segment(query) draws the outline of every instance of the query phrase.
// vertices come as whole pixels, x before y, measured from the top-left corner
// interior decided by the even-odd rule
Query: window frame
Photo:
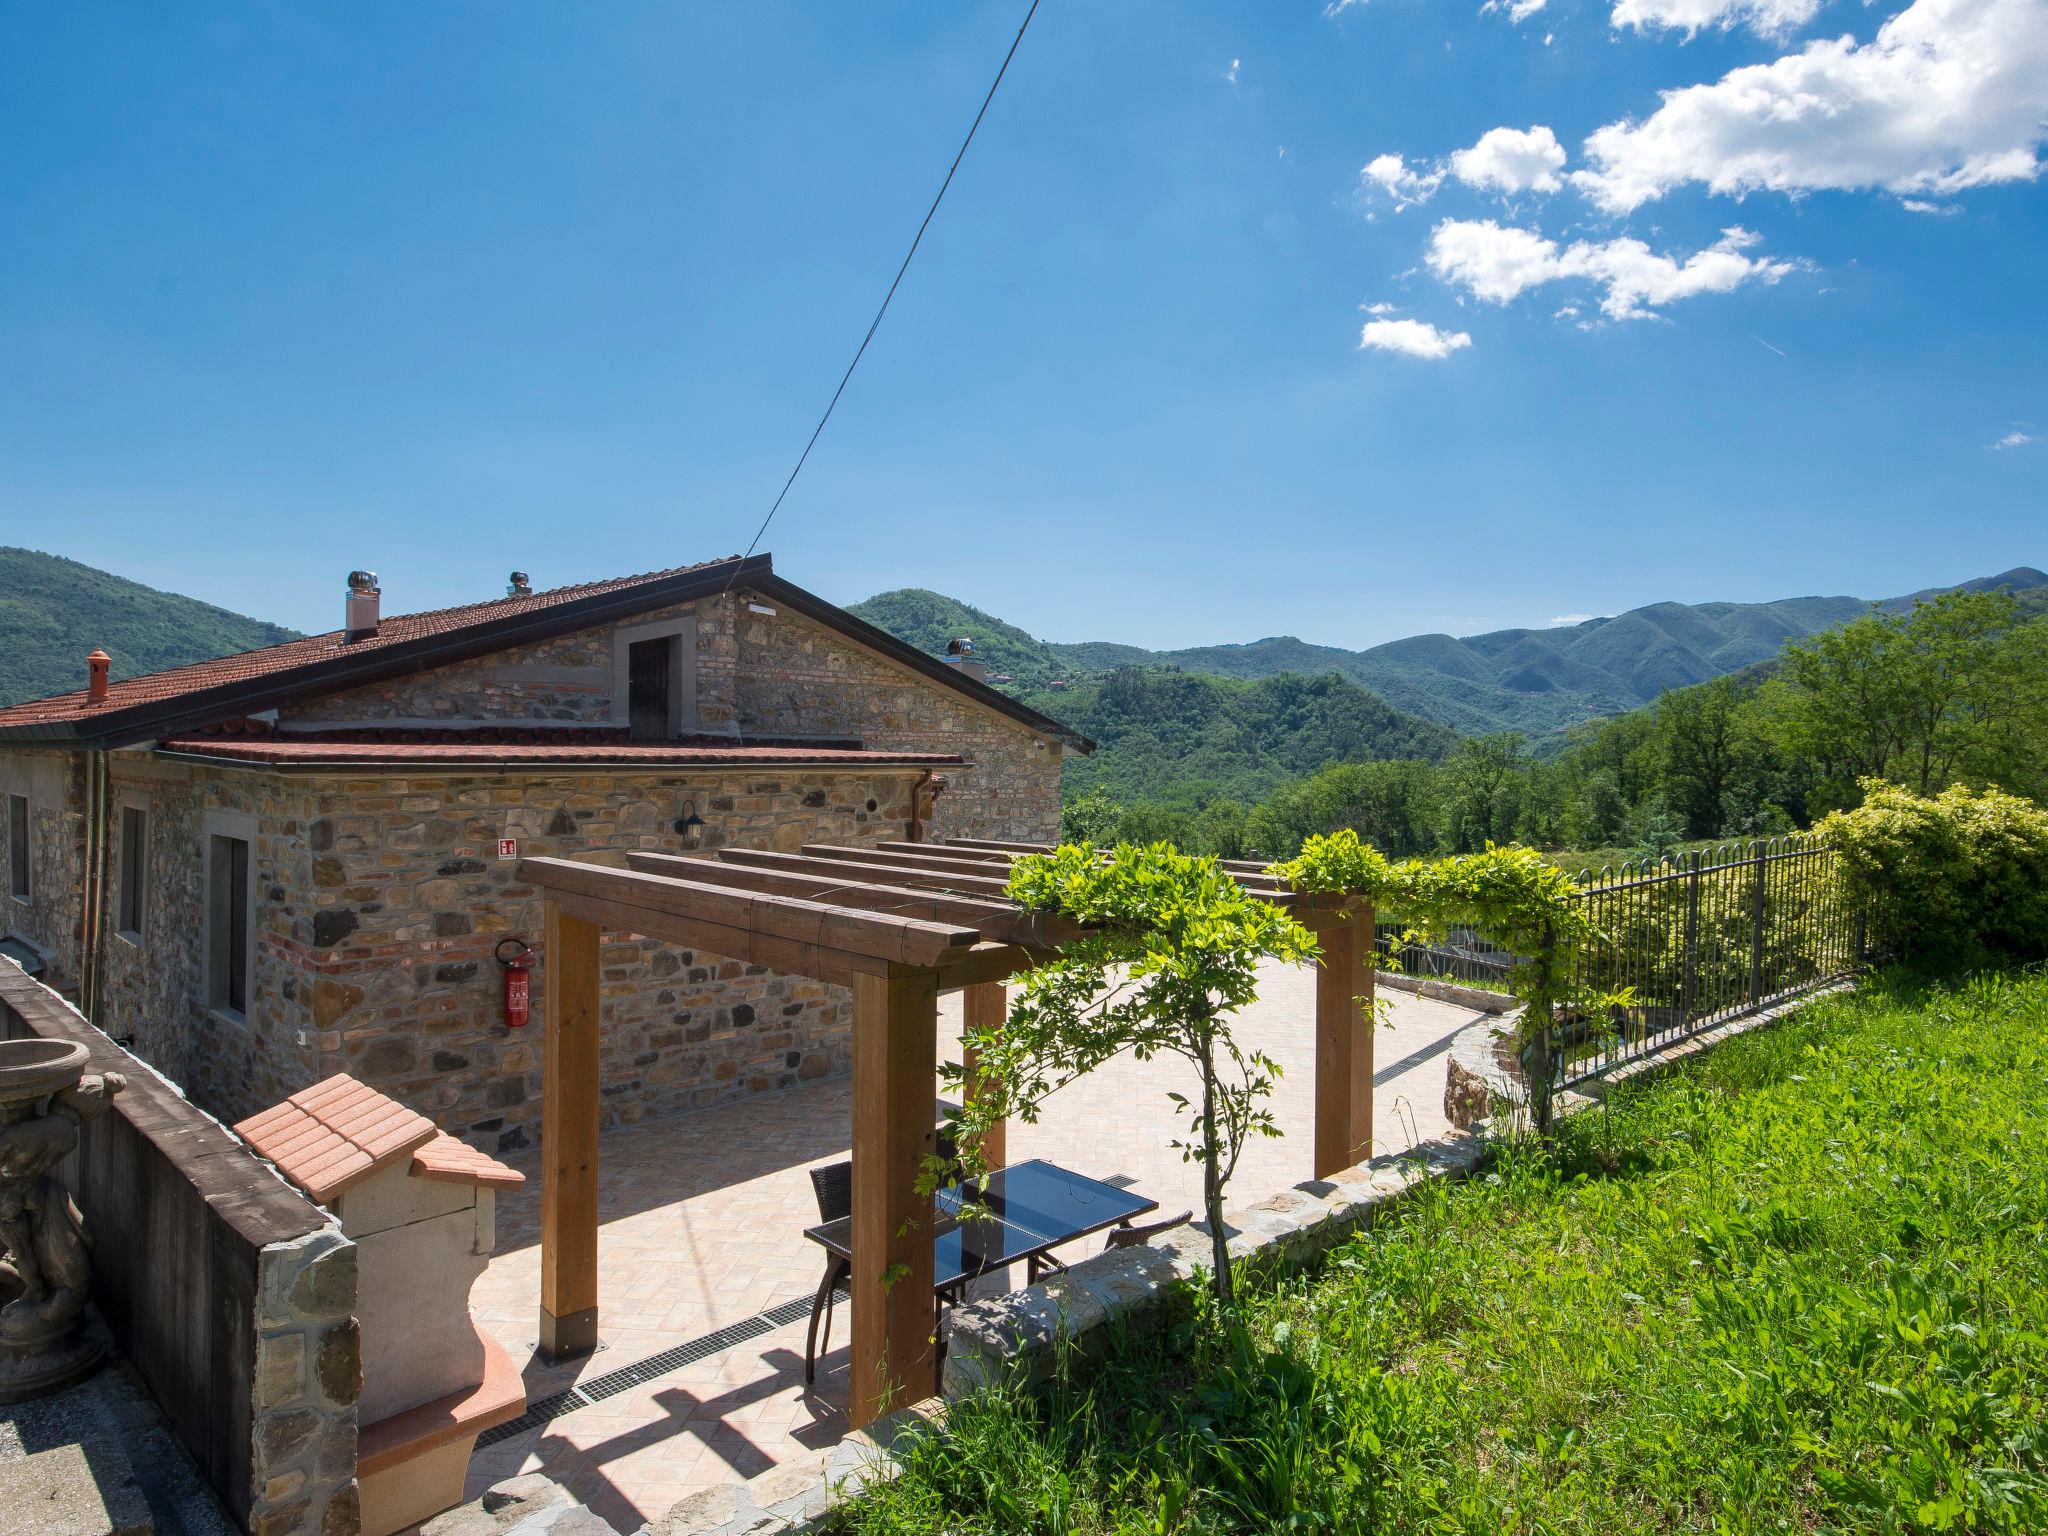
[[[33,847],[33,801],[27,790],[7,790],[8,892],[11,899],[23,905],[32,905],[34,898]]]
[[[696,614],[690,613],[651,623],[617,627],[612,634],[612,677],[611,725],[631,731],[631,652],[634,645],[654,640],[666,640],[670,643],[668,693],[668,711],[671,740],[694,734],[698,730]]]
[[[250,1027],[254,1003],[257,892],[259,887],[255,866],[256,818],[240,813],[214,811],[206,814],[201,827],[204,901],[203,1004],[209,1015],[242,1030]],[[231,844],[243,845],[245,882],[241,912],[242,939],[240,959],[242,1007],[232,1005],[234,947],[233,874]]]
[[[115,935],[139,947],[149,933],[150,905],[148,885],[151,806],[147,796],[133,791],[118,791],[115,798],[117,863],[115,885]],[[135,817],[136,838],[131,845],[129,817]]]

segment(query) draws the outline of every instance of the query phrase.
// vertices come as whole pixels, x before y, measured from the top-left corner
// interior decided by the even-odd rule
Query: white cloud
[[[1324,17],[1334,17],[1356,5],[1364,4],[1366,0],[1329,0],[1324,9]]]
[[[1363,307],[1365,312],[1373,316],[1385,316],[1395,313],[1397,306],[1385,301],[1378,301]]]
[[[1565,627],[1574,626],[1591,621],[1596,615],[1579,613],[1561,615],[1552,617],[1549,621],[1550,627]]]
[[[1953,203],[1939,203],[1915,198],[1902,198],[1899,205],[1907,211],[1919,214],[1934,216],[1951,216],[1961,212],[1960,205]]]
[[[1731,71],[1716,82],[1665,92],[1659,108],[1644,120],[1613,122],[1590,135],[1584,148],[1595,169],[1575,173],[1573,180],[1608,212],[1625,213],[1692,181],[1721,194],[1879,188],[1898,193],[1946,193],[1997,182],[2033,179],[2043,169],[2038,153],[2048,117],[2048,0],[1916,0],[1884,23],[1868,45],[1847,36],[1813,42],[1800,52]]]
[[[1397,211],[1428,200],[1437,190],[1446,174],[1441,167],[1426,173],[1410,168],[1399,154],[1386,153],[1377,156],[1360,171],[1362,180],[1377,186],[1393,200]]]
[[[1751,280],[1773,283],[1794,269],[1795,264],[1742,255],[1742,247],[1754,242],[1745,230],[1734,229],[1715,245],[1680,259],[1654,252],[1642,241],[1632,238],[1576,243],[1563,248],[1536,232],[1491,221],[1444,220],[1432,231],[1427,265],[1442,280],[1462,287],[1476,299],[1503,304],[1530,288],[1556,281],[1581,278],[1603,288],[1600,309],[1610,320],[1653,318],[1657,307],[1704,293],[1727,292]]]
[[[1537,125],[1523,131],[1501,126],[1487,131],[1477,142],[1429,168],[1409,165],[1401,155],[1386,152],[1374,158],[1361,170],[1361,181],[1390,197],[1398,211],[1430,200],[1449,176],[1475,189],[1509,195],[1527,191],[1554,192],[1561,189],[1566,153],[1549,126]]]
[[[2001,450],[2025,446],[2041,442],[2043,438],[2015,428],[1993,443],[1993,448]]]
[[[1233,58],[1224,76],[1227,82],[1235,84],[1238,80],[1241,63],[1241,59]]]
[[[1375,318],[1364,325],[1360,340],[1360,348],[1384,350],[1416,358],[1436,360],[1446,358],[1454,351],[1471,346],[1469,333],[1444,331],[1427,322],[1410,319],[1392,320]]]
[[[1739,25],[1767,38],[1782,39],[1804,26],[1819,11],[1821,0],[1615,0],[1610,18],[1615,28],[1631,27],[1639,31],[1683,31],[1689,37],[1710,26],[1727,32]]]
[[[1506,11],[1512,23],[1519,24],[1530,16],[1544,9],[1549,0],[1486,0],[1481,13]]]
[[[1566,153],[1550,128],[1539,124],[1523,132],[1502,126],[1487,131],[1472,147],[1456,151],[1450,156],[1449,169],[1460,181],[1472,187],[1512,194],[1524,191],[1554,192],[1562,188],[1560,173],[1566,162]]]

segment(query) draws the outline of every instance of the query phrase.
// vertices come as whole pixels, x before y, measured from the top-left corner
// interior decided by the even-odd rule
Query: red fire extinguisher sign
[[[526,1026],[530,1018],[531,949],[521,939],[509,938],[499,942],[493,955],[503,970],[503,1020],[507,1027],[518,1028]],[[508,956],[508,946],[513,952]]]

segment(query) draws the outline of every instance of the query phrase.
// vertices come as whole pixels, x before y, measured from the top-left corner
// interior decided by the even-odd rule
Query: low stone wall
[[[1511,1012],[1520,1006],[1518,999],[1509,994],[1432,978],[1382,971],[1375,971],[1376,985],[1495,1014]]]
[[[83,1123],[79,1152],[64,1165],[64,1178],[93,1235],[93,1299],[110,1329],[232,1516],[253,1536],[351,1536],[357,1527],[356,1402],[360,1387],[355,1248],[328,1214],[283,1183],[227,1129],[188,1102],[177,1088],[4,958],[0,960],[0,1035],[84,1041],[93,1072],[119,1071],[127,1082],[107,1113]]]

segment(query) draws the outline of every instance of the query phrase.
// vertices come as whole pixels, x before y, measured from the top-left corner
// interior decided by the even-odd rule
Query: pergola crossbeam
[[[652,873],[687,873],[693,881],[852,906],[895,915],[921,917],[931,921],[975,925],[984,940],[1051,949],[1083,931],[1082,925],[1058,917],[1020,912],[1014,903],[999,897],[950,892],[795,871],[751,867],[733,862],[654,853],[631,852],[626,856],[630,867]]]

